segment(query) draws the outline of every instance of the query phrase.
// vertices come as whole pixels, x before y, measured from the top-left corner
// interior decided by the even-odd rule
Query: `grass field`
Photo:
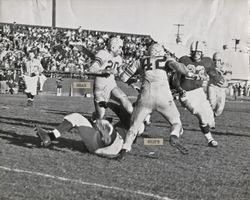
[[[26,107],[26,99],[23,94],[17,95],[0,95],[0,199],[28,199],[32,200],[39,199],[121,199],[186,199],[190,200],[201,199],[208,200],[212,199],[227,200],[231,199],[240,200],[250,200],[250,102],[231,101],[226,103],[226,107],[222,116],[216,119],[216,128],[214,132],[214,138],[220,143],[218,148],[207,147],[206,141],[199,129],[197,119],[192,116],[177,103],[185,131],[181,140],[189,150],[189,155],[183,155],[168,144],[170,126],[157,112],[152,115],[152,124],[143,136],[138,139],[131,152],[123,161],[110,160],[86,153],[78,136],[73,133],[66,133],[49,149],[41,148],[39,140],[32,129],[35,124],[50,129],[59,124],[65,115],[74,112],[78,112],[90,118],[93,109],[93,98],[74,97],[38,96],[33,107]],[[146,146],[143,141],[145,137],[163,138],[165,143],[161,146]],[[111,111],[107,111],[107,116],[115,117]],[[154,152],[157,157],[148,156],[150,152]]]

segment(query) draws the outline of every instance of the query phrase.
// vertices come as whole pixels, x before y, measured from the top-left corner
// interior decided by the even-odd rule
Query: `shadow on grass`
[[[73,113],[73,112],[66,111],[62,111],[50,109],[41,109],[47,113],[49,113],[53,114],[66,116],[67,115]],[[79,113],[81,114],[90,121],[91,121],[92,115],[93,114],[87,113]]]
[[[15,131],[9,130],[0,130],[0,139],[6,140],[10,144],[23,147],[32,149],[37,148],[45,148],[41,146],[41,142],[39,138],[35,136],[35,134],[34,132],[34,136],[22,135],[17,134]],[[62,151],[66,148],[71,150],[74,151],[78,151],[83,153],[87,153],[88,151],[83,142],[79,140],[79,141],[66,138],[60,138],[52,144],[49,148],[50,149],[56,151]]]
[[[58,123],[49,122],[45,122],[38,120],[25,119],[21,118],[9,117],[0,117],[0,122],[8,124],[23,126],[30,127],[34,127],[35,124],[46,125],[53,126],[53,127],[58,125]]]
[[[219,135],[231,136],[244,137],[250,137],[250,134],[247,132],[243,134],[241,133],[237,133],[237,131],[233,132],[225,131],[217,131],[212,129],[212,131],[211,129],[212,134]],[[200,128],[186,128],[191,125],[189,124],[183,123],[183,127],[184,131],[201,132]],[[153,125],[156,127],[163,127],[170,128],[171,126],[169,124],[163,123],[160,121],[159,121]],[[242,129],[242,127],[234,126],[229,126],[237,130],[238,129]]]

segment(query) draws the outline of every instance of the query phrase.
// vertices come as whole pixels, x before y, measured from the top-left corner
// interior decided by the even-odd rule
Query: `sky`
[[[57,18],[56,25],[62,27],[76,28],[81,26],[85,29],[105,31],[130,33],[150,35],[157,41],[163,44],[169,49],[174,51],[178,56],[188,51],[188,48],[191,42],[196,39],[202,40],[207,42],[209,55],[216,50],[221,50],[223,44],[227,44],[231,50],[234,46],[234,39],[240,39],[240,46],[246,45],[249,36],[249,0],[57,0],[57,10],[56,14]],[[12,22],[50,26],[52,21],[51,18],[52,0],[0,0],[0,22]],[[182,45],[176,45],[176,37],[177,27],[173,24],[185,24],[180,29],[181,36],[183,41]]]

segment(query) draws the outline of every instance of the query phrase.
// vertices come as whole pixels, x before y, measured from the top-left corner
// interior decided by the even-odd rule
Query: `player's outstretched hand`
[[[183,154],[188,154],[188,149],[183,146],[180,142],[178,137],[175,135],[171,135],[169,141],[170,145],[176,148]]]

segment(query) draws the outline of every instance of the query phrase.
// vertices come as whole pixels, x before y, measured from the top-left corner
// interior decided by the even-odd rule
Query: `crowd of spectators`
[[[27,58],[29,50],[33,50],[36,54],[36,58],[40,59],[42,66],[44,67],[46,76],[57,76],[57,74],[68,77],[78,77],[78,75],[89,67],[91,60],[88,55],[71,45],[72,42],[76,43],[80,43],[93,53],[95,53],[99,50],[107,47],[108,42],[111,37],[116,36],[122,38],[124,41],[124,62],[128,63],[144,55],[147,49],[152,43],[153,41],[150,36],[107,32],[85,30],[80,27],[75,29],[44,27],[21,25],[14,23],[12,24],[0,24],[0,66],[1,72],[0,81],[5,81],[9,82],[12,80],[18,84],[20,80],[18,78],[21,72],[25,67],[25,62]]]
[[[229,88],[229,94],[230,96],[234,96],[235,100],[236,99],[239,97],[250,97],[250,85],[238,83],[233,84],[229,85],[228,90]]]
[[[82,71],[88,67],[91,60],[86,54],[74,48],[69,44],[72,42],[79,42],[89,50],[94,53],[100,49],[107,47],[108,40],[113,36],[118,36],[124,40],[124,56],[125,62],[129,62],[144,55],[148,47],[153,41],[150,36],[138,35],[132,35],[116,33],[84,30],[80,27],[77,29],[53,28],[49,27],[39,27],[33,26],[19,25],[15,24],[4,24],[0,25],[0,67],[6,69],[21,69],[23,66],[29,50],[35,50],[37,59],[40,59],[45,71],[76,72]]]

